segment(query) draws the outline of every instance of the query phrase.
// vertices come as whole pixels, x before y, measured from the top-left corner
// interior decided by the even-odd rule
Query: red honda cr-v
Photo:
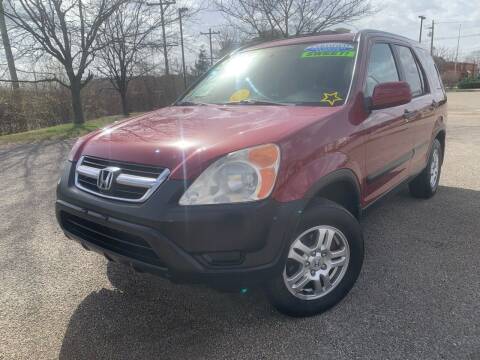
[[[66,235],[89,249],[102,253],[110,260],[131,265],[135,269],[165,276],[175,281],[202,282],[218,287],[263,286],[272,302],[280,311],[297,316],[317,314],[339,302],[353,286],[362,266],[364,250],[361,228],[357,220],[364,209],[401,184],[408,182],[412,196],[429,199],[437,190],[445,146],[446,96],[432,58],[417,42],[379,31],[362,31],[357,34],[323,35],[268,42],[242,49],[220,61],[173,105],[114,125],[81,138],[72,149],[66,169],[58,186],[57,218]]]

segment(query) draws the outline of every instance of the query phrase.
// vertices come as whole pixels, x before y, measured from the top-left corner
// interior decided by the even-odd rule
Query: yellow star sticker
[[[344,99],[340,97],[337,91],[336,92],[326,93],[323,94],[323,97],[321,101],[319,102],[325,102],[329,104],[330,106],[334,106],[337,101],[341,101]]]

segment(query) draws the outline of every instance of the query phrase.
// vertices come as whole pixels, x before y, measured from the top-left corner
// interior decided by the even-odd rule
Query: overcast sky
[[[424,23],[423,40],[424,46],[430,47],[429,28],[433,19],[436,23],[434,47],[450,48],[454,54],[457,44],[458,31],[461,24],[461,34],[459,52],[459,60],[463,60],[474,51],[480,51],[480,0],[438,0],[434,1],[420,0],[371,0],[372,6],[379,10],[376,14],[351,24],[342,24],[337,27],[347,27],[354,31],[367,28],[388,31],[418,40],[420,21],[418,16],[423,14],[427,18]],[[189,65],[193,64],[198,54],[199,48],[203,43],[208,51],[208,37],[199,34],[202,32],[207,32],[209,27],[218,30],[226,22],[220,13],[212,10],[201,11],[193,22],[188,21],[185,25],[185,34],[186,58]],[[180,49],[178,45],[171,49],[169,58],[174,71],[180,71]],[[148,56],[150,61],[159,64],[159,68],[163,68],[163,57],[157,50],[153,50]],[[206,0],[177,0],[177,7],[182,6],[191,7],[194,3]],[[170,30],[177,34],[178,30],[177,22]],[[3,63],[3,50],[1,48],[0,63]],[[152,16],[159,16],[156,12],[152,11]],[[20,64],[24,67],[30,66],[28,64]]]
[[[419,14],[427,17],[424,23],[423,43],[429,47],[430,41],[428,34],[432,19],[437,23],[435,30],[435,47],[445,47],[456,49],[459,26],[461,25],[461,33],[459,57],[462,58],[468,55],[473,51],[480,50],[480,0],[438,0],[434,1],[418,0],[372,0],[372,6],[380,10],[375,15],[354,23],[342,25],[353,30],[368,28],[388,31],[414,39],[418,39],[420,24]],[[190,31],[190,39],[196,44],[202,43],[208,46],[207,37],[200,37],[193,31],[200,27],[200,31],[208,31],[209,27],[218,28],[224,21],[219,13],[208,11],[200,14],[200,21]]]

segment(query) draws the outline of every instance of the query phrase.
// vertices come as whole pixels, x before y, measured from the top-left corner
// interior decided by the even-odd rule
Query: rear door
[[[414,163],[412,163],[413,171],[419,171],[423,169],[428,159],[429,151],[429,147],[421,146],[427,142],[429,146],[432,140],[432,136],[437,122],[442,122],[445,115],[446,101],[446,94],[437,69],[433,60],[428,51],[422,48],[415,48],[414,51],[416,55],[423,72],[428,89],[424,102],[427,107],[423,110],[425,115],[415,123],[413,123],[416,148],[417,149]]]
[[[413,176],[425,167],[428,155],[435,119],[435,113],[438,105],[432,93],[432,87],[427,78],[426,72],[417,55],[410,46],[395,44],[394,48],[400,67],[401,79],[409,83],[412,93],[412,102],[406,106],[406,112],[405,116],[410,128],[409,134],[413,141],[412,156],[410,172]]]
[[[409,133],[408,120],[404,117],[407,104],[379,110],[373,110],[363,123],[364,129],[368,134],[368,139],[365,148],[366,155],[365,166],[367,175],[365,181],[365,200],[369,202],[396,186],[408,176],[413,144],[413,140]],[[375,86],[380,83],[400,81],[401,75],[395,59],[392,47],[389,43],[376,41],[371,44],[368,61],[364,92],[365,97],[371,97]]]

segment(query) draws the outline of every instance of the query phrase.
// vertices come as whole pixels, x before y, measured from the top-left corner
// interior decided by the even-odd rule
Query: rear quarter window
[[[438,71],[432,58],[426,49],[418,48],[415,51],[420,60],[427,75],[428,81],[432,90],[436,92],[443,91],[443,85]]]
[[[418,96],[422,95],[425,91],[425,87],[423,81],[423,77],[421,72],[417,64],[414,56],[410,48],[403,46],[396,45],[395,47],[398,55],[398,57],[404,72],[405,81],[409,84],[412,92],[412,96]]]

